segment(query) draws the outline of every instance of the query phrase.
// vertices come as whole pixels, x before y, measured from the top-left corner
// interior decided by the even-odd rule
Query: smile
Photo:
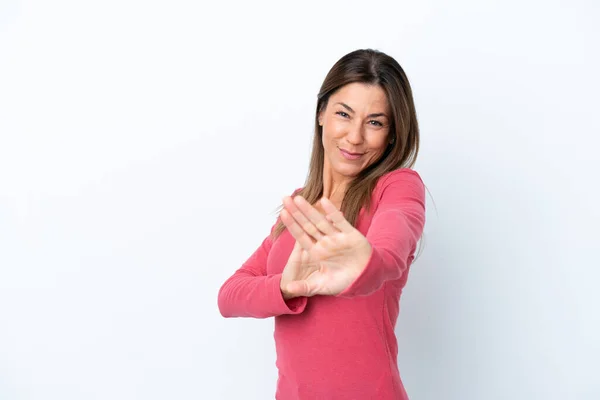
[[[347,159],[350,160],[356,160],[360,158],[365,153],[352,153],[342,149],[339,149],[342,156]]]

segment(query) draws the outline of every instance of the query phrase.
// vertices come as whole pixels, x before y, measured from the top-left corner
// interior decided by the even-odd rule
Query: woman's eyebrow
[[[387,118],[387,115],[384,113],[373,113],[366,116],[369,118],[373,118],[382,116]],[[342,102],[337,102],[336,104],[342,105],[345,108],[352,113],[354,113],[354,111],[351,107],[346,104]]]

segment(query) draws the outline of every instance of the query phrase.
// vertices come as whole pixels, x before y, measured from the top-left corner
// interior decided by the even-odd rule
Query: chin
[[[343,165],[339,165],[335,167],[335,172],[340,175],[346,176],[353,177],[359,174],[362,170],[362,166],[358,167],[358,166]]]

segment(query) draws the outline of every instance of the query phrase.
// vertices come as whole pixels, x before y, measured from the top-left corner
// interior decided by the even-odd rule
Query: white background
[[[377,48],[395,57],[406,71],[413,87],[423,142],[416,168],[430,190],[424,252],[414,265],[403,297],[398,328],[400,373],[412,400],[600,399],[599,197],[599,36],[600,7],[596,1],[426,1],[264,2],[134,1],[0,1],[0,400],[58,399],[273,399],[276,378],[272,320],[223,319],[217,310],[217,290],[267,236],[281,198],[304,184],[309,159],[316,95],[326,72],[341,56],[357,48]]]

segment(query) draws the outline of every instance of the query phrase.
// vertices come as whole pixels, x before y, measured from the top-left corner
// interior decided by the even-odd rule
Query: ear
[[[325,112],[326,106],[325,104],[319,112],[318,111],[317,117],[319,126],[323,127],[323,116]]]

